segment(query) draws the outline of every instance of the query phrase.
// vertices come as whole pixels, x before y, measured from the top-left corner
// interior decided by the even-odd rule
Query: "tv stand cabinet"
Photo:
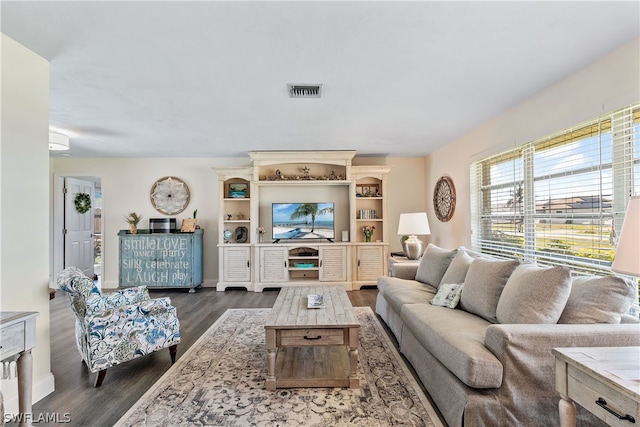
[[[243,287],[250,291],[260,292],[266,288],[300,286],[340,286],[347,290],[356,290],[364,286],[375,286],[378,276],[387,275],[388,235],[386,204],[387,178],[390,168],[386,166],[351,166],[355,151],[316,151],[274,152],[249,152],[253,166],[214,169],[218,176],[219,204],[218,241],[219,273],[218,292],[231,287]],[[273,203],[316,203],[335,202],[334,221],[335,238],[323,240],[300,239],[296,240],[272,240],[272,214],[271,207]],[[234,241],[238,227],[246,227],[248,236],[244,241]],[[364,227],[374,228],[373,238],[367,242],[362,231]],[[343,235],[348,235],[348,241],[340,241]]]
[[[295,243],[261,244],[256,245],[258,263],[255,267],[254,275],[257,279],[254,284],[254,291],[259,292],[267,288],[298,286],[308,286],[316,283],[323,286],[339,286],[351,291],[351,283],[349,279],[349,265],[348,261],[350,245],[346,243],[317,243],[313,244],[296,242]]]

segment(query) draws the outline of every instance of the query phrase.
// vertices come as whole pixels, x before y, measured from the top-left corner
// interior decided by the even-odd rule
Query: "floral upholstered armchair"
[[[172,362],[176,361],[177,345],[180,341],[179,323],[175,308],[171,304],[169,298],[150,299],[147,289],[143,286],[125,289],[103,295],[91,279],[87,277],[77,267],[70,267],[63,270],[57,279],[58,286],[69,295],[72,309],[76,315],[75,330],[77,344],[81,357],[91,372],[98,373],[94,387],[99,387],[104,379],[107,368],[168,347],[170,352]]]

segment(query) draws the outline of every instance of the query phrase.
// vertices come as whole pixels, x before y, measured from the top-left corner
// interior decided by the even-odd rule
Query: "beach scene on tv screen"
[[[272,203],[273,235],[273,239],[334,239],[334,203]]]

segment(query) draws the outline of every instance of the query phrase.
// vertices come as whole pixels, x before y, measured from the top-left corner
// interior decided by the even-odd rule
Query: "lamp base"
[[[411,260],[416,260],[420,258],[425,248],[425,244],[414,235],[413,235],[403,242],[403,247],[404,253],[407,258]]]

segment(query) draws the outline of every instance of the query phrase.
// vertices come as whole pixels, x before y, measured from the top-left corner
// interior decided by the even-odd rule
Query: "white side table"
[[[20,419],[20,426],[27,426],[31,425],[32,402],[32,384],[33,380],[32,369],[33,362],[32,360],[31,349],[35,347],[36,341],[36,318],[39,312],[0,312],[0,361],[7,361],[13,359],[17,356],[17,366],[18,388],[19,411],[22,416]],[[4,413],[1,413],[2,419],[4,422]]]
[[[576,427],[575,402],[610,425],[615,426],[630,426],[640,421],[640,385],[638,381],[640,374],[640,347],[575,347],[553,349],[553,353],[556,358],[556,388],[561,396],[559,404],[560,426],[565,427]]]

